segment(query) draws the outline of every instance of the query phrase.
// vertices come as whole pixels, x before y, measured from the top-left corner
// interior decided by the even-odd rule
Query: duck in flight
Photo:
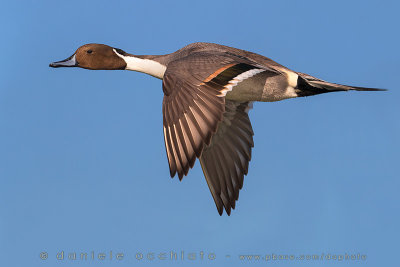
[[[253,132],[248,113],[253,101],[269,102],[339,91],[383,91],[379,89],[351,86],[327,82],[304,73],[293,71],[264,56],[252,52],[212,43],[192,43],[173,53],[164,55],[133,55],[122,50],[102,44],[87,44],[79,47],[73,55],[64,60],[52,63],[49,67],[77,67],[95,70],[128,70],[146,73],[162,80],[162,87],[164,94],[162,107],[164,140],[171,178],[177,174],[180,180],[185,176],[198,158],[219,214],[222,215],[224,208],[228,216],[235,207],[244,178],[247,174],[253,143]]]

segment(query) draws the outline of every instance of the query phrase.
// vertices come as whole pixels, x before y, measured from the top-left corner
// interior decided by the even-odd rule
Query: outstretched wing
[[[168,64],[163,80],[164,97],[163,102],[163,127],[165,143],[171,177],[178,175],[181,180],[194,165],[196,158],[200,158],[204,173],[208,184],[220,214],[224,205],[228,215],[234,206],[243,183],[243,176],[247,173],[248,163],[250,159],[253,132],[246,111],[247,103],[237,103],[224,100],[225,96],[236,84],[261,72],[268,71],[276,73],[276,71],[260,65],[245,58],[225,53],[214,54],[216,53],[197,52]]]
[[[200,162],[208,185],[219,213],[221,216],[224,208],[229,216],[231,209],[235,209],[235,201],[238,200],[239,192],[243,185],[244,176],[248,171],[248,166],[251,159],[251,149],[254,145],[253,140],[253,132],[248,112],[252,104],[248,102],[242,103],[226,100],[225,107],[225,111],[222,122],[218,126],[216,133],[213,136],[209,145],[206,145],[200,158]]]
[[[163,89],[164,93],[163,106],[163,124],[164,136],[170,171],[172,177],[177,173],[180,179],[189,172],[189,168],[193,167],[196,158],[200,156],[205,145],[209,145],[212,135],[216,132],[218,124],[223,118],[225,110],[225,94],[240,81],[266,70],[254,63],[245,59],[222,53],[214,54],[199,52],[169,63],[163,79]]]

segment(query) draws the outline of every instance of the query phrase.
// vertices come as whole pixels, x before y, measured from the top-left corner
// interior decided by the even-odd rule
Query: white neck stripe
[[[135,71],[142,72],[148,74],[157,78],[162,79],[164,75],[166,68],[167,67],[153,60],[147,59],[143,59],[133,56],[124,56],[120,54],[114,49],[112,50],[121,58],[125,61],[127,65],[125,69]]]

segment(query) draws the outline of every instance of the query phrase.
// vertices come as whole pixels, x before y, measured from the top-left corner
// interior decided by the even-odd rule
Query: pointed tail
[[[387,91],[387,89],[370,88],[345,85],[338,84],[329,82],[319,79],[307,74],[301,73],[296,73],[299,75],[296,89],[296,93],[300,96],[308,96],[325,93],[331,92],[342,91],[356,90],[357,91]]]

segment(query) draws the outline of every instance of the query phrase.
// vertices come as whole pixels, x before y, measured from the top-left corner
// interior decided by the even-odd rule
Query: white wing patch
[[[253,76],[257,74],[265,71],[265,69],[260,69],[256,68],[258,69],[252,69],[242,73],[234,78],[226,85],[225,85],[223,90],[222,90],[220,95],[217,96],[222,97],[226,96],[227,93],[232,90],[234,86],[235,86],[240,82]]]

